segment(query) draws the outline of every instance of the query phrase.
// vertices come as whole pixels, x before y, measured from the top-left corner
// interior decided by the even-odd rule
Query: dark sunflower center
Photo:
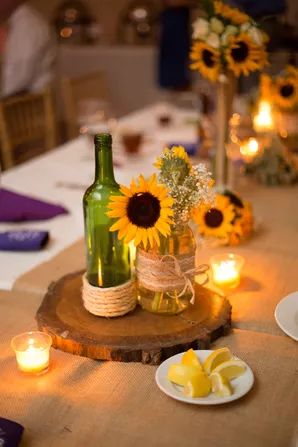
[[[202,52],[202,58],[205,65],[210,68],[214,67],[215,63],[213,53],[210,51],[206,49],[205,48]]]
[[[227,192],[223,192],[225,193],[223,194],[229,198],[231,203],[236,206],[240,208],[243,208],[244,206],[242,200],[235,194],[229,191],[225,191]]]
[[[222,223],[224,219],[223,214],[221,211],[215,208],[211,208],[205,215],[205,222],[208,227],[216,228],[220,226]]]
[[[237,43],[237,47],[232,49],[231,51],[231,55],[234,60],[234,61],[239,63],[244,62],[247,58],[249,53],[249,49],[247,44],[245,42],[241,41]]]
[[[283,97],[287,98],[293,95],[294,91],[294,89],[293,85],[289,84],[284,84],[280,89],[280,93]]]
[[[161,209],[159,200],[154,196],[148,192],[143,193],[139,193],[132,196],[129,200],[127,210],[127,214],[130,221],[135,225],[139,227],[148,228],[153,226],[159,218]]]

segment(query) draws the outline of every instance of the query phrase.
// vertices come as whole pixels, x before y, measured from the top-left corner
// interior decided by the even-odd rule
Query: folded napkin
[[[49,233],[46,231],[35,231],[25,230],[23,231],[9,231],[0,233],[0,251],[36,251],[41,249],[45,246],[49,239]]]
[[[0,222],[10,222],[33,221],[50,219],[61,214],[67,214],[68,212],[64,207],[44,201],[36,199],[2,188],[0,190]]]
[[[7,419],[1,418],[0,419],[0,446],[3,447],[17,447],[20,443],[24,428],[23,426],[13,421]]]
[[[197,154],[199,151],[199,142],[191,143],[176,142],[174,143],[170,143],[166,146],[170,148],[173,146],[183,146],[186,152],[189,156],[193,156]]]

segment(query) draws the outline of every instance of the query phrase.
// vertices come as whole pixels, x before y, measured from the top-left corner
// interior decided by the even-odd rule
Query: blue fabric
[[[268,15],[274,15],[282,13],[286,10],[286,4],[285,0],[235,0],[232,2],[234,7],[235,6],[242,10],[252,17],[260,17]]]
[[[188,86],[190,81],[189,62],[190,38],[190,10],[186,7],[178,7],[176,8],[169,8],[164,10],[161,16],[161,35],[159,57],[159,61],[158,82],[161,87],[166,88],[182,88]]]
[[[36,251],[42,249],[47,243],[49,239],[49,233],[46,231],[25,230],[21,231],[16,230],[0,233],[0,251]]]

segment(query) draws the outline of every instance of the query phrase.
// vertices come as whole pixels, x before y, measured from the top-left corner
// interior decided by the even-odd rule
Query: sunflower
[[[203,42],[195,42],[192,47],[190,55],[191,60],[194,61],[189,67],[194,70],[198,70],[202,75],[211,81],[215,82],[218,78],[221,68],[220,59],[220,55],[219,51],[213,48],[209,45]]]
[[[227,238],[234,228],[232,223],[235,217],[235,208],[233,204],[231,204],[229,198],[219,194],[217,194],[215,200],[215,204],[210,208],[199,208],[193,213],[193,218],[199,227],[199,231],[202,235],[207,236],[212,236],[220,238]]]
[[[157,183],[156,175],[154,173],[147,182],[141,174],[136,184],[133,179],[129,188],[121,185],[120,190],[123,195],[119,196],[111,196],[107,214],[110,218],[120,218],[111,226],[110,231],[118,231],[118,238],[123,240],[128,244],[132,239],[137,247],[141,242],[146,250],[147,244],[153,248],[155,244],[160,245],[159,233],[165,236],[170,235],[170,226],[173,222],[170,218],[173,214],[172,208],[173,203],[173,199],[168,196],[168,191],[166,187]]]
[[[273,87],[273,97],[275,102],[279,107],[287,109],[292,108],[298,101],[298,79],[293,77],[279,77],[276,81]]]
[[[191,169],[191,163],[188,155],[183,146],[172,146],[172,148],[171,149],[167,148],[164,149],[161,157],[158,157],[154,165],[156,168],[161,169],[164,164],[166,158],[167,159],[175,159],[182,160],[186,166],[190,169]]]
[[[287,72],[288,72],[289,76],[293,77],[298,78],[298,68],[296,68],[296,67],[292,65],[288,65],[286,68]]]
[[[237,36],[231,36],[229,41],[229,45],[225,51],[225,55],[229,69],[238,77],[242,74],[247,75],[251,72],[263,68],[266,63],[267,65],[267,54],[264,48],[261,47],[254,44],[251,38],[245,33],[242,33]]]
[[[233,8],[220,1],[215,1],[214,4],[215,13],[220,15],[224,18],[230,20],[233,24],[240,25],[249,21],[250,21],[250,17],[246,14],[242,12],[238,9],[237,8]]]

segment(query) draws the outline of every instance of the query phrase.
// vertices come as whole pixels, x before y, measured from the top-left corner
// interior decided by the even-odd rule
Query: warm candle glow
[[[270,131],[274,128],[274,124],[273,119],[271,106],[269,102],[263,100],[259,102],[258,113],[254,116],[253,123],[254,129],[258,132],[263,132]]]
[[[102,287],[103,283],[102,276],[102,274],[101,260],[99,257],[98,259],[98,286],[101,287]]]
[[[130,262],[131,272],[134,272],[135,270],[136,251],[136,246],[134,245],[134,241],[132,241],[129,243],[130,257]]]
[[[240,274],[244,261],[242,257],[237,255],[231,254],[226,255],[222,255],[214,256],[211,259],[211,265],[213,277],[213,282],[217,285],[223,287],[234,288],[238,286],[240,281]]]
[[[14,337],[11,343],[13,349],[14,349],[19,370],[28,373],[38,374],[47,370],[49,365],[49,353],[52,340],[50,336],[41,332],[28,332]]]
[[[260,150],[260,146],[257,140],[256,139],[251,137],[247,140],[242,142],[240,146],[240,152],[244,160],[249,161],[251,160],[258,155],[259,155]]]

